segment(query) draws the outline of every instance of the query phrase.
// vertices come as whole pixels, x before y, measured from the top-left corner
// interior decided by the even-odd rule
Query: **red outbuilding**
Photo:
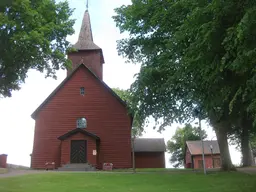
[[[202,142],[200,141],[187,141],[186,144],[186,149],[185,164],[185,168],[203,169],[202,148]],[[216,140],[213,140],[209,141],[203,141],[205,158],[205,164],[207,169],[212,168],[220,168],[221,166],[221,162],[219,146],[217,141]]]
[[[0,154],[0,168],[7,168],[7,154]]]

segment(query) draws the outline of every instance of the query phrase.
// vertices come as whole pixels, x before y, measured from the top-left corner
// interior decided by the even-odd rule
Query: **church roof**
[[[106,89],[121,103],[124,107],[128,107],[127,106],[126,102],[121,99],[105,82],[97,77],[86,65],[82,64],[80,64],[73,70],[71,74],[67,76],[57,88],[52,92],[38,108],[32,113],[31,117],[34,119],[35,119],[38,113],[44,106],[46,104],[50,101],[52,97],[56,95],[57,93],[66,83],[78,70],[79,68],[83,67],[87,70],[88,70],[91,75],[95,77],[95,79],[101,83],[105,89]],[[131,117],[133,118],[132,115]]]
[[[83,135],[89,136],[97,140],[100,140],[100,138],[96,135],[87,131],[82,129],[76,128],[77,129],[72,129],[74,130],[70,131],[63,135],[59,137],[58,138],[58,139],[63,141],[64,140],[75,134],[80,133],[85,134]]]
[[[78,50],[101,50],[101,48],[94,43],[93,40],[92,30],[91,26],[90,17],[88,10],[86,10],[84,14],[82,23],[80,31],[78,40],[73,47]]]
[[[134,141],[134,151],[137,152],[165,152],[166,150],[165,141],[164,143],[164,138],[136,138]]]
[[[199,140],[195,141],[186,141],[186,144],[192,156],[193,155],[201,155],[202,153],[202,142]],[[203,141],[204,147],[204,154],[211,154],[211,145],[212,147],[213,154],[220,154],[220,151],[218,143],[216,140],[212,140],[210,141]]]

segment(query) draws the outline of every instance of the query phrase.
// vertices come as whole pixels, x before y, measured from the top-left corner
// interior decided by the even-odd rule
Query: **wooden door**
[[[71,141],[71,145],[70,162],[73,163],[86,163],[87,161],[87,141],[85,140],[73,140]]]
[[[220,158],[213,158],[213,166],[214,168],[218,168],[221,167],[221,163]]]
[[[198,160],[198,167],[199,169],[203,169],[203,160]]]

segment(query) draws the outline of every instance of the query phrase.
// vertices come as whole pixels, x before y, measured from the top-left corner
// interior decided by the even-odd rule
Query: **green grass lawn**
[[[256,186],[256,175],[250,175],[239,173],[213,173],[206,176],[201,173],[159,173],[141,173],[137,174],[123,173],[46,173],[34,175],[19,176],[10,178],[0,178],[0,192],[166,192],[170,191],[179,192],[255,192]]]

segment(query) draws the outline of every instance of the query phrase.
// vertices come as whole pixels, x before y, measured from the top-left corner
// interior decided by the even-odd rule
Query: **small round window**
[[[80,118],[78,119],[77,120],[77,128],[86,128],[87,126],[87,122],[85,118]]]

